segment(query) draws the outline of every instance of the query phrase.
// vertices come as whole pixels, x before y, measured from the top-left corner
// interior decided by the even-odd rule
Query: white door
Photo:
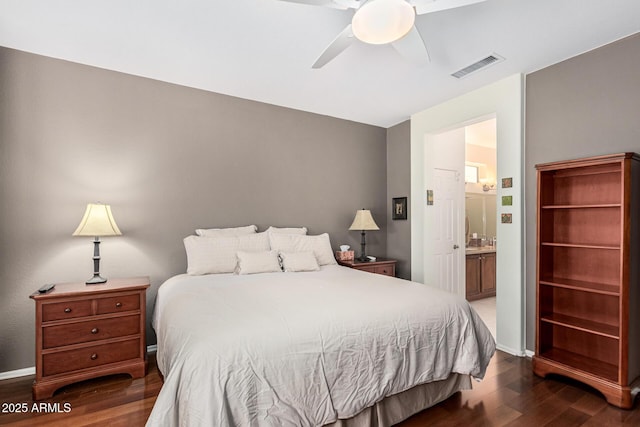
[[[459,269],[458,254],[460,249],[458,244],[459,238],[459,196],[458,189],[460,176],[457,171],[435,168],[434,173],[434,238],[433,253],[436,272],[437,286],[446,291],[457,294],[459,290]]]

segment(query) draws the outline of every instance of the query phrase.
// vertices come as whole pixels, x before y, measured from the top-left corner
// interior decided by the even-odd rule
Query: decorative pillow
[[[280,228],[271,226],[265,231],[269,233],[290,234],[295,234],[306,235],[308,230],[306,227],[292,228]]]
[[[249,226],[226,228],[198,229],[194,230],[198,236],[215,237],[226,237],[246,235],[251,234],[255,234],[257,230],[257,225],[249,225]]]
[[[300,252],[280,252],[279,254],[285,272],[319,271],[320,269],[316,257],[313,251],[304,251]]]
[[[189,236],[184,239],[184,243],[187,256],[187,274],[193,275],[197,275],[217,273],[233,273],[237,266],[237,251],[253,252],[266,251],[270,249],[267,233],[257,233],[249,235],[226,237],[211,237]]]
[[[238,262],[236,272],[239,274],[248,274],[272,272],[282,272],[277,251],[271,250],[269,251],[254,252],[238,251],[237,254]]]
[[[319,265],[323,265],[336,264],[330,242],[329,235],[326,233],[314,236],[288,234],[268,233],[271,246],[271,249],[281,252],[294,252],[313,251]]]

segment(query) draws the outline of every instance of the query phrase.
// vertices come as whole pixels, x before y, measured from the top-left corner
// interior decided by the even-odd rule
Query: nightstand
[[[60,283],[50,292],[43,294],[36,292],[30,296],[36,304],[36,377],[32,389],[34,401],[51,397],[58,388],[72,383],[106,375],[125,373],[135,378],[145,377],[146,369],[146,344],[145,340],[146,306],[146,289],[151,285],[148,276],[122,279],[110,279],[105,284],[89,285],[83,283]]]
[[[395,277],[395,268],[397,260],[385,258],[377,257],[376,261],[361,261],[357,260],[349,261],[337,261],[340,265],[348,267],[355,269],[384,275],[393,276]]]

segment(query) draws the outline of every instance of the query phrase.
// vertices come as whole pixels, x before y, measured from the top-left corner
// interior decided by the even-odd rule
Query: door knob
[[[453,245],[453,249],[458,249],[459,247],[459,245],[455,244]]]

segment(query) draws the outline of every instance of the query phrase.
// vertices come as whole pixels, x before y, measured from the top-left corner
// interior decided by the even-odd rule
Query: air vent
[[[494,53],[456,72],[450,75],[459,79],[464,77],[481,69],[493,64],[504,61],[504,58]]]

